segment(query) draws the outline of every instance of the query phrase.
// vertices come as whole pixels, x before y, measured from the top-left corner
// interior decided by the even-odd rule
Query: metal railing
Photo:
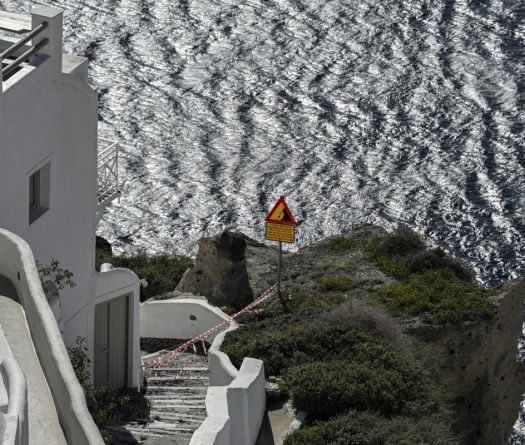
[[[8,405],[6,415],[17,417],[17,428],[16,435],[20,440],[16,443],[28,444],[28,411],[27,384],[26,378],[24,373],[18,362],[13,358],[4,358],[0,363],[0,378],[3,382],[8,394]],[[9,443],[9,437],[6,442]]]
[[[99,209],[103,207],[120,195],[119,185],[118,164],[119,150],[118,143],[104,138],[99,138],[98,143],[99,144],[97,160],[97,196]]]
[[[48,39],[44,38],[37,45],[32,46],[15,59],[3,67],[3,60],[9,57],[12,57],[14,53],[28,42],[37,36],[48,26],[46,21],[37,26],[24,36],[23,38],[16,42],[0,54],[0,64],[2,67],[2,80],[3,80],[24,62],[36,54],[49,43]]]

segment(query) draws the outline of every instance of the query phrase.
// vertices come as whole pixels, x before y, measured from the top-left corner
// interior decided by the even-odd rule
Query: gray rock
[[[246,264],[246,246],[248,237],[242,234],[226,231],[220,235],[201,239],[198,243],[199,248],[194,267],[186,271],[176,289],[181,292],[196,294],[206,296],[210,303],[219,306],[233,306],[239,308],[251,301],[254,294],[249,282]],[[256,243],[250,239],[249,243]]]

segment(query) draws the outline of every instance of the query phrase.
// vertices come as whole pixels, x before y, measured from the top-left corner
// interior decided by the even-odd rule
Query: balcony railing
[[[97,172],[97,193],[98,205],[97,212],[99,212],[114,199],[120,197],[118,167],[118,160],[119,150],[118,143],[104,138],[98,138],[98,145]]]
[[[29,61],[32,57],[36,56],[39,51],[46,46],[49,42],[47,38],[42,39],[35,45],[28,46],[27,43],[33,40],[46,29],[48,25],[47,22],[43,22],[34,28],[22,38],[14,43],[7,49],[0,53],[1,77],[2,81],[6,79],[20,68],[25,62]],[[21,49],[24,51],[20,54]]]

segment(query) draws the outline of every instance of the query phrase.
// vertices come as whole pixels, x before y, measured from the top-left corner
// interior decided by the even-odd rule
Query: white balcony
[[[99,221],[102,216],[104,208],[116,198],[120,197],[118,167],[118,160],[119,150],[118,143],[104,138],[98,138],[98,144],[97,167],[97,214]]]

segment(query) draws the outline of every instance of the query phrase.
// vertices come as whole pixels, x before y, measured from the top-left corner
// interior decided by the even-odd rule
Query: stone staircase
[[[154,369],[152,365],[156,357],[150,360],[145,360],[145,377],[144,396],[148,402],[150,409],[149,418],[106,427],[107,432],[117,441],[123,444],[135,441],[149,445],[188,445],[194,432],[202,423],[206,417],[205,400],[208,383],[208,363],[206,357],[184,353],[179,358],[166,360],[164,367]]]

